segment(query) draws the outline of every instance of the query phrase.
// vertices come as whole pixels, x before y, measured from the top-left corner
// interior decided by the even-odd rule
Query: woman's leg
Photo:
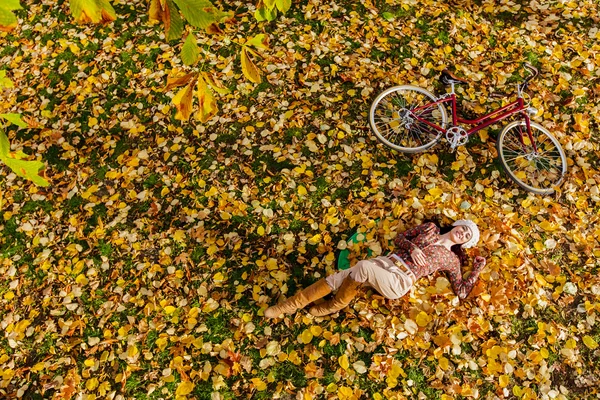
[[[279,304],[275,306],[270,307],[265,310],[264,315],[267,318],[275,318],[282,314],[292,314],[298,310],[303,308],[310,303],[329,294],[332,289],[325,279],[320,279],[320,280]]]
[[[410,289],[414,283],[414,275],[409,275],[395,266],[394,262],[389,258],[383,256],[357,263],[356,268],[349,276],[358,281],[363,282],[371,286],[383,296],[389,299],[396,299],[405,295]],[[396,272],[391,272],[392,268]]]
[[[349,303],[356,294],[360,285],[365,284],[373,287],[383,296],[390,299],[395,299],[401,297],[409,290],[413,283],[412,277],[406,276],[389,271],[388,269],[394,265],[392,260],[386,257],[380,257],[373,259],[360,261],[354,267],[330,276],[326,279],[334,290],[339,287],[338,291],[333,299],[320,305],[312,307],[309,312],[315,316],[324,316],[339,311],[349,304]]]

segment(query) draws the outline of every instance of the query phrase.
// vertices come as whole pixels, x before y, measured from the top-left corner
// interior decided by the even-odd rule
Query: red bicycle
[[[529,115],[536,115],[538,110],[530,106],[524,97],[529,82],[538,75],[538,69],[526,63],[525,68],[530,74],[523,82],[517,85],[517,99],[509,104],[490,113],[473,120],[465,119],[457,115],[457,102],[454,85],[469,85],[468,81],[455,76],[448,71],[443,71],[440,77],[442,83],[451,87],[451,92],[438,97],[423,88],[407,85],[392,87],[379,94],[372,104],[369,117],[370,125],[376,137],[384,144],[400,152],[407,153],[417,153],[428,149],[435,145],[444,134],[452,149],[465,144],[468,140],[469,136],[489,126],[514,115],[519,118],[505,126],[497,138],[498,157],[509,177],[525,190],[538,194],[545,195],[553,193],[556,187],[560,185],[566,173],[567,163],[565,154],[558,140],[541,125],[531,121]],[[446,105],[451,107],[452,122],[448,124]],[[462,128],[459,124],[470,125],[469,129]]]

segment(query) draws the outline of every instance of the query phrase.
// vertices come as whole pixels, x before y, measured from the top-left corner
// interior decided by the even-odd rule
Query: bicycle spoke
[[[505,161],[508,162],[518,159],[521,159],[526,157],[523,155],[519,155],[521,156],[517,156],[510,158],[505,158]]]
[[[436,99],[434,95],[421,88],[407,85],[394,88],[383,93],[376,99],[371,108],[370,115],[370,124],[377,137],[385,144],[402,152],[412,153],[420,151],[432,146],[440,136],[430,124],[444,127],[446,123],[446,115],[442,105],[434,103]]]
[[[513,180],[523,187],[530,191],[541,194],[547,194],[553,192],[553,186],[559,184],[566,169],[565,156],[556,140],[545,130],[534,123],[531,124],[531,137],[528,133],[524,122],[519,124],[515,124],[501,134],[498,144],[499,155],[504,166]]]
[[[416,139],[414,140],[420,144],[418,145],[422,145],[423,143],[422,139],[421,141],[422,133],[421,129],[418,124],[417,125],[413,125],[419,133],[418,134],[414,134],[415,133],[412,129],[411,131],[413,132],[413,136]]]

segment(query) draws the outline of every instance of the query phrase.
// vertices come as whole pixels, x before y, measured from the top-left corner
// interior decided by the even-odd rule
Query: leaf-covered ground
[[[16,31],[0,33],[0,66],[16,86],[1,93],[0,112],[20,112],[38,129],[7,129],[13,147],[45,162],[50,188],[32,186],[1,165],[0,183],[0,392],[3,398],[156,399],[386,398],[437,399],[481,398],[562,399],[597,398],[600,372],[599,183],[600,39],[597,1],[526,1],[420,2],[411,0],[295,1],[287,14],[270,23],[256,23],[253,4],[229,2],[220,6],[235,12],[237,21],[223,26],[223,35],[197,35],[202,54],[199,68],[217,76],[232,92],[218,97],[219,114],[205,124],[174,120],[173,93],[164,91],[168,75],[191,71],[179,61],[181,41],[166,42],[161,26],[148,23],[145,1],[114,0],[118,20],[105,26],[74,26],[65,5],[49,1],[24,1]],[[569,174],[559,193],[550,197],[529,196],[509,181],[495,158],[496,125],[451,154],[443,143],[427,153],[406,157],[381,146],[370,132],[366,118],[370,102],[381,89],[400,83],[413,83],[442,93],[436,77],[447,66],[473,83],[460,97],[470,113],[496,107],[487,95],[494,90],[511,92],[522,77],[524,60],[542,71],[532,88],[532,103],[541,111],[536,118],[559,138],[569,157]],[[340,314],[316,320],[303,311],[283,320],[266,321],[261,314],[268,305],[334,271],[335,251],[353,229],[365,231],[375,252],[387,252],[386,241],[404,228],[436,215],[446,224],[457,218],[473,218],[484,232],[479,251],[489,261],[471,297],[460,303],[442,275],[420,280],[409,297],[390,302],[368,290]],[[242,76],[236,40],[265,32],[270,46],[256,62],[263,75],[263,84],[251,84]],[[353,257],[365,257],[365,247],[353,249]]]

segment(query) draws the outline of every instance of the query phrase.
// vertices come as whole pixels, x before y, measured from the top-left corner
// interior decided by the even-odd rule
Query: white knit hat
[[[469,248],[475,246],[478,242],[480,237],[480,233],[478,227],[473,221],[469,220],[456,220],[451,226],[467,226],[471,230],[472,234],[471,238],[468,242],[463,243],[461,247],[465,248]]]

